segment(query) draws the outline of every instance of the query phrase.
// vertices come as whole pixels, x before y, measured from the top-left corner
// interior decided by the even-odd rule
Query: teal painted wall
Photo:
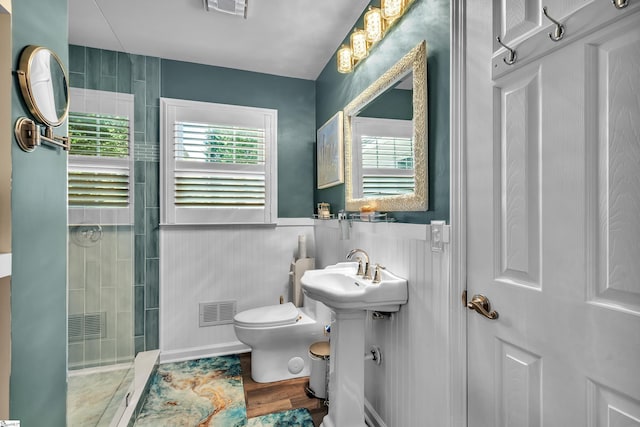
[[[413,104],[412,91],[398,89],[389,91],[380,95],[363,110],[358,113],[358,116],[365,117],[381,118],[407,120],[412,119],[413,115]]]
[[[311,217],[314,212],[313,193],[315,172],[314,165],[316,117],[315,110],[315,85],[313,81],[283,77],[238,70],[162,59],[161,64],[161,93],[163,97],[276,109],[278,110],[278,217]]]
[[[433,220],[449,220],[449,83],[450,29],[449,0],[416,0],[408,11],[397,24],[392,27],[384,39],[375,46],[371,54],[355,68],[353,73],[343,75],[337,72],[335,56],[330,60],[316,81],[316,126],[319,127],[338,111],[343,109],[347,104],[422,40],[427,40],[427,57],[428,123],[429,207],[427,212],[396,212],[391,215],[402,222],[427,223]],[[344,184],[322,190],[315,190],[315,202],[330,202],[333,213],[344,207]],[[371,4],[380,4],[375,0]]]
[[[12,147],[12,248],[13,258],[11,287],[12,323],[12,358],[10,388],[10,418],[22,420],[22,427],[64,426],[66,422],[66,318],[67,232],[66,181],[67,154],[63,151],[43,146],[30,153],[23,152],[14,141]],[[13,69],[17,69],[19,55],[25,46],[32,44],[45,46],[56,52],[68,67],[68,29],[67,0],[14,0],[12,13]],[[12,98],[12,124],[20,116],[30,116],[23,102],[14,72]],[[57,135],[66,135],[66,125],[56,130]]]

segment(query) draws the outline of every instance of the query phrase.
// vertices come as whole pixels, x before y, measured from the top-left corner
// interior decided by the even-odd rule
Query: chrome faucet
[[[362,249],[357,248],[352,250],[347,254],[346,259],[349,260],[357,253],[361,253],[364,258],[364,268],[362,272],[359,268],[358,274],[362,274],[363,278],[370,280],[372,279],[372,275],[370,267],[370,262],[368,254]]]

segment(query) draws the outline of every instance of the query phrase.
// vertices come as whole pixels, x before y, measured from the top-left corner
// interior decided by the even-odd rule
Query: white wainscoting
[[[290,261],[297,255],[298,235],[306,235],[308,257],[314,257],[313,219],[281,219],[276,226],[162,226],[160,234],[160,345],[162,362],[238,352],[250,350],[236,339],[232,324],[204,327],[199,327],[199,303],[206,302],[237,300],[237,311],[278,303],[281,294],[288,302],[291,298],[289,280]]]
[[[452,366],[451,306],[461,299],[451,291],[449,274],[450,245],[445,243],[443,252],[431,252],[430,225],[392,223],[352,223],[349,239],[341,240],[337,220],[313,221],[298,220],[282,223],[275,227],[162,227],[161,232],[160,342],[162,362],[249,350],[237,341],[231,325],[198,328],[198,302],[237,299],[239,311],[267,304],[277,304],[280,294],[289,299],[289,263],[296,253],[298,234],[306,235],[309,256],[315,256],[317,269],[342,260],[349,250],[357,247],[367,251],[373,263],[380,263],[394,273],[407,278],[409,285],[409,302],[389,320],[367,320],[366,346],[379,345],[383,353],[383,363],[379,366],[367,361],[365,373],[366,414],[370,425],[377,427],[416,426],[451,427],[452,391],[457,386],[451,384],[452,370],[461,368]],[[445,226],[444,240],[448,241],[451,227]]]
[[[450,254],[450,245],[446,242],[443,252],[432,252],[430,239],[431,225],[389,223],[352,223],[350,239],[341,241],[337,221],[316,221],[315,235],[316,243],[316,266],[321,267],[341,261],[350,249],[361,248],[368,252],[372,263],[379,263],[392,272],[407,279],[409,284],[409,301],[389,320],[367,319],[366,348],[374,344],[380,346],[383,354],[383,362],[380,366],[368,361],[365,366],[365,382],[366,412],[369,424],[376,427],[415,426],[451,427],[451,386],[451,369],[461,369],[451,365],[450,309],[452,302],[461,298],[451,293],[449,272]],[[445,226],[445,242],[449,239],[450,226]]]

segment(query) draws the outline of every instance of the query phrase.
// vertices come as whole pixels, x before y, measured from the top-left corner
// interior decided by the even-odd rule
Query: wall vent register
[[[236,313],[237,307],[237,302],[233,300],[231,301],[205,302],[199,304],[199,326],[204,327],[220,325],[233,323],[233,319]]]
[[[70,342],[81,341],[85,340],[106,338],[106,312],[98,312],[96,313],[76,314],[68,316],[68,338]]]

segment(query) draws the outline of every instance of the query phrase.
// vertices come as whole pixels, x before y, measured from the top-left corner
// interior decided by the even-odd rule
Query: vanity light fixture
[[[370,6],[367,12],[364,16],[364,30],[366,34],[367,41],[371,44],[373,44],[382,39],[383,35],[384,27],[384,22],[381,9]]]
[[[398,18],[403,14],[404,10],[404,0],[381,0],[381,5],[382,13],[387,22],[392,22]]]
[[[374,45],[384,37],[387,30],[405,13],[409,5],[415,0],[381,0],[381,8],[370,6],[363,17],[364,23],[364,29],[355,28],[351,34],[349,40],[349,45],[342,45],[337,52],[337,69],[339,73],[348,73],[352,72],[359,61],[367,57]]]
[[[364,30],[356,28],[352,33],[350,37],[350,44],[354,60],[358,61],[364,59],[368,54],[368,44],[366,34]]]
[[[352,51],[350,47],[343,44],[337,53],[337,61],[338,65],[337,66],[338,72],[343,73],[349,73],[353,71],[354,64]]]

